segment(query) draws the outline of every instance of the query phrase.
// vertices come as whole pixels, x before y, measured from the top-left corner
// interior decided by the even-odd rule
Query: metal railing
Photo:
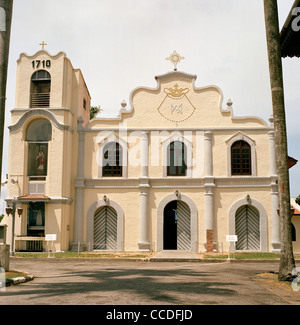
[[[32,94],[31,95],[31,108],[48,107],[49,107],[50,103],[50,93],[34,93]]]
[[[29,240],[27,241],[26,242],[26,251],[35,252],[42,252],[43,250],[43,241],[35,240],[33,241]]]

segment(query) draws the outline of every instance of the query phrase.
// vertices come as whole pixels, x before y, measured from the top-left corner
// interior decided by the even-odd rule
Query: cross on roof
[[[44,46],[47,45],[44,41],[38,45],[41,45],[43,50],[44,50]]]
[[[180,61],[186,59],[183,57],[179,55],[181,54],[179,54],[174,50],[172,54],[168,57],[165,59],[168,60],[174,65],[174,71],[177,71],[177,65]]]

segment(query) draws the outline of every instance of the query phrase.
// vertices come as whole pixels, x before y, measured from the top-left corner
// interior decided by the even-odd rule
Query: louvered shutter
[[[110,250],[112,251],[116,249],[117,239],[117,215],[116,211],[112,208],[107,206],[103,206],[96,213],[94,219],[94,249],[106,250]]]
[[[256,208],[249,205],[245,205],[238,209],[236,213],[235,223],[235,227],[236,235],[238,236],[238,240],[236,244],[236,250],[260,250],[260,220],[259,213]]]

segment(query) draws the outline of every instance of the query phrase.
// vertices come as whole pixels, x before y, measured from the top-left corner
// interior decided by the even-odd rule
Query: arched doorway
[[[116,250],[117,244],[117,213],[115,209],[109,206],[103,206],[98,210],[96,212],[94,218],[94,250],[107,250],[111,251]]]
[[[163,229],[163,249],[168,250],[191,250],[191,214],[189,206],[185,202],[178,200],[174,200],[165,205],[163,216],[164,216]]]
[[[235,220],[235,231],[238,238],[236,245],[236,250],[249,250],[260,251],[260,217],[259,212],[256,208],[251,205],[243,205],[236,211]]]

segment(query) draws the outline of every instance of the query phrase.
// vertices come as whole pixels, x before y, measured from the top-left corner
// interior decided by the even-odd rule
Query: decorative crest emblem
[[[175,123],[177,127],[177,124],[190,118],[193,114],[196,109],[190,100],[187,95],[189,92],[189,88],[180,87],[176,82],[173,87],[167,87],[163,89],[165,96],[157,109],[161,116],[170,121]]]
[[[169,97],[177,98],[181,98],[190,91],[189,90],[188,88],[178,88],[178,84],[175,84],[173,88],[165,88],[164,91],[168,96]]]

